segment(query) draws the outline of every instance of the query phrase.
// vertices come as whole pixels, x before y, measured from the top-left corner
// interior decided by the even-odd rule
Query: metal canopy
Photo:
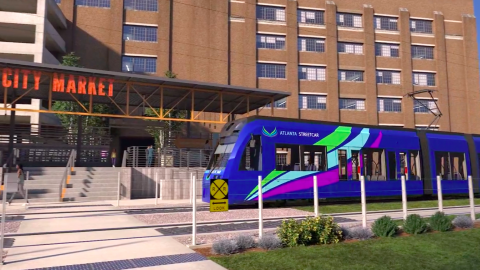
[[[44,113],[59,113],[52,110],[52,101],[73,101],[78,103],[81,108],[81,112],[62,112],[60,113],[110,117],[150,119],[224,123],[230,114],[249,114],[249,112],[291,95],[285,92],[191,81],[137,74],[89,69],[2,59],[0,59],[0,75],[1,73],[0,96],[4,102],[4,110],[25,111],[34,111]],[[48,106],[39,110],[22,109],[6,104],[14,104],[25,98],[48,100]],[[94,112],[92,108],[93,104],[112,104],[116,114],[99,114]],[[190,119],[169,118],[169,113],[173,110],[188,110],[192,112]],[[198,118],[202,112],[210,112],[219,113],[219,119],[213,121],[202,120]],[[151,108],[155,113],[157,117],[148,117],[143,115],[143,108]],[[81,84],[85,93],[81,93]],[[271,111],[273,116],[273,105]]]

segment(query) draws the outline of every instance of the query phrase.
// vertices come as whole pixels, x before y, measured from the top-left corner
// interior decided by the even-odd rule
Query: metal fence
[[[126,164],[127,167],[167,167],[206,168],[209,162],[211,154],[213,150],[207,149],[188,149],[166,148],[158,149],[150,156],[149,156],[147,147],[143,146],[133,146],[127,148],[126,155],[127,153]]]

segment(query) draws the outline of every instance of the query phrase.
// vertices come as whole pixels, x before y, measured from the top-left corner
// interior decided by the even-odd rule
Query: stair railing
[[[62,202],[64,198],[66,190],[66,188],[70,181],[70,177],[71,177],[75,162],[76,154],[76,150],[72,149],[63,175],[59,186],[59,201]]]

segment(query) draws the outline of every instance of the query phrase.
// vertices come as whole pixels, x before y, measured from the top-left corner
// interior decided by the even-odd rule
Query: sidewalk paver
[[[19,234],[27,233],[63,231],[72,231],[72,233],[33,235],[15,237],[13,247],[7,249],[8,253],[2,270],[25,269],[33,269],[65,266],[69,265],[72,270],[86,264],[106,262],[105,266],[111,265],[105,269],[113,270],[126,268],[120,268],[110,269],[116,262],[128,260],[133,261],[135,265],[152,266],[141,269],[194,269],[223,270],[226,269],[209,260],[198,260],[198,254],[170,237],[162,235],[154,229],[140,229],[82,232],[73,231],[107,228],[116,228],[145,225],[141,222],[128,214],[105,212],[116,208],[112,206],[90,206],[83,204],[82,211],[95,209],[95,213],[75,213],[75,210],[81,207],[72,207],[73,212],[65,213],[67,208],[48,208],[48,214],[35,214],[35,210],[29,210],[30,215],[26,215],[18,231]],[[168,264],[159,266],[165,256],[177,255],[179,256],[168,257]],[[188,262],[193,255],[197,261]],[[96,264],[95,268],[103,264]],[[161,258],[156,260],[151,258]]]

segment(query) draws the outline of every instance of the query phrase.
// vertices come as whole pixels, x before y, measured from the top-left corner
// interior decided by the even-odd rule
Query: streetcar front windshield
[[[232,143],[230,144],[219,144],[215,150],[214,154],[209,163],[207,170],[221,170],[225,169],[227,163],[231,153],[232,153],[234,145],[236,144]]]

